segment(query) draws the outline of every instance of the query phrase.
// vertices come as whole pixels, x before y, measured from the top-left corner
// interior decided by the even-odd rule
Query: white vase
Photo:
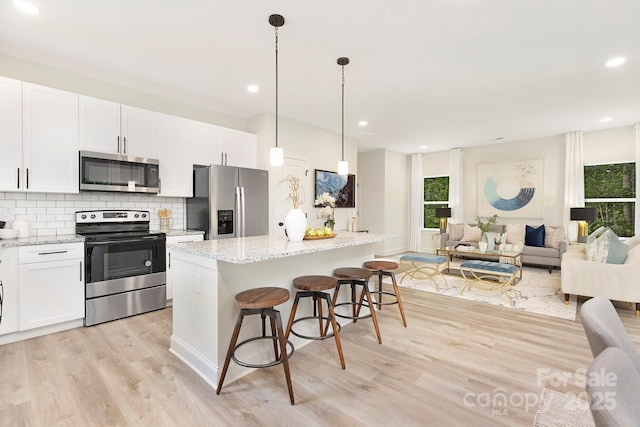
[[[287,214],[285,218],[285,228],[287,236],[289,241],[302,241],[304,237],[306,229],[306,217],[304,213],[301,209],[291,209]]]
[[[483,241],[479,241],[478,244],[479,244],[479,248],[481,252],[485,252],[487,249],[487,243]]]

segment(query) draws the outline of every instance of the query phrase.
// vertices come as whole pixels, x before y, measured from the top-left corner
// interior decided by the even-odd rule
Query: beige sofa
[[[523,264],[538,266],[543,266],[547,267],[550,273],[554,267],[560,268],[563,255],[567,250],[569,246],[569,241],[565,238],[560,243],[559,249],[543,247],[524,246],[522,260]],[[458,240],[451,240],[448,232],[441,234],[441,247],[451,246],[455,246],[461,243],[468,244],[478,247],[478,242],[466,242]],[[498,233],[504,233],[507,225],[497,224],[492,226],[491,231]],[[468,224],[473,226],[476,224]]]
[[[561,289],[565,296],[565,301],[569,300],[569,295],[575,295],[591,297],[602,296],[612,300],[636,303],[636,314],[640,316],[640,244],[629,248],[624,264],[612,264],[588,261],[584,245],[574,245],[564,254],[561,265]]]

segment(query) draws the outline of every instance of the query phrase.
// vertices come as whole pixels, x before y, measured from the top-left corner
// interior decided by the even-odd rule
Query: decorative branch
[[[286,177],[280,182],[287,181],[290,190],[286,198],[292,200],[293,208],[296,209],[304,203],[304,190],[299,178],[290,175]]]

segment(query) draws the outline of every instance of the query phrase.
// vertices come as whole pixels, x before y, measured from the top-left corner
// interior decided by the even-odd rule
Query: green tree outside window
[[[449,193],[449,176],[437,177],[424,178],[424,207],[423,211],[424,215],[423,228],[440,228],[439,218],[435,217],[435,208],[448,207]]]
[[[585,197],[585,207],[596,207],[597,219],[589,224],[589,234],[601,226],[610,227],[619,237],[632,237],[635,233],[635,199],[636,195],[635,186],[636,176],[635,163],[617,163],[619,164],[592,165],[584,167]]]

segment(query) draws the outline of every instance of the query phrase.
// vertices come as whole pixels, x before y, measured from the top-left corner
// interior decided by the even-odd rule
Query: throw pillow
[[[593,245],[593,249],[591,252],[591,258],[587,258],[591,261],[615,264],[623,264],[627,256],[629,248],[626,244],[619,240],[618,236],[610,229],[606,229],[599,238],[598,237]]]
[[[466,224],[464,224],[464,228],[462,241],[469,242],[479,242],[482,236],[482,231],[476,226],[472,227]]]
[[[525,228],[524,224],[506,224],[506,243],[520,245],[524,245],[525,241]]]
[[[558,249],[560,248],[560,242],[564,239],[565,235],[563,227],[551,227],[547,226],[545,229],[545,247],[553,248]]]
[[[529,246],[540,247],[544,247],[545,237],[545,227],[546,226],[542,225],[538,227],[533,227],[526,225],[525,245]]]
[[[586,248],[587,259],[591,260],[593,257],[594,244],[597,238],[601,236],[608,228],[608,227],[601,226],[597,229],[587,237]]]
[[[464,224],[461,224],[449,223],[449,239],[454,241],[458,241],[462,240],[464,227]]]

